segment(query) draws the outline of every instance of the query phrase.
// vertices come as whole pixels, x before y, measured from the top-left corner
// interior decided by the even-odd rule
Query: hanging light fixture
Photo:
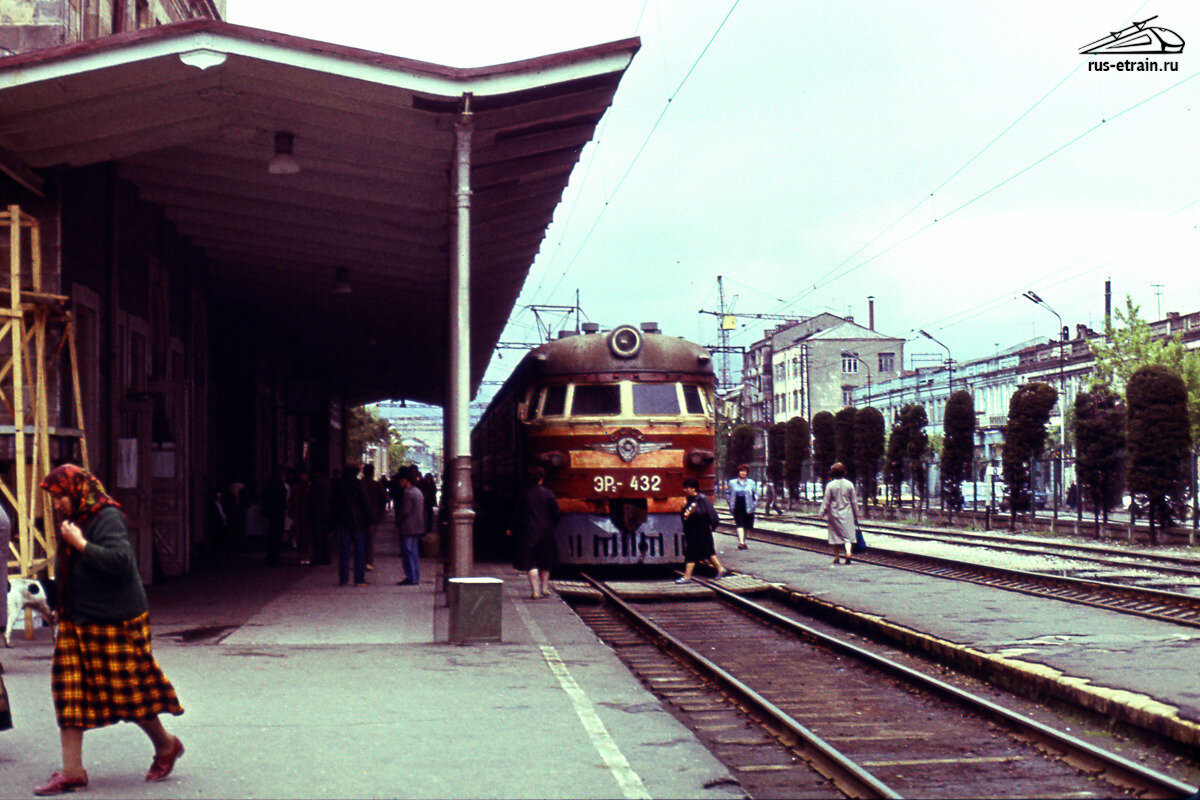
[[[353,290],[351,285],[348,280],[349,274],[348,268],[344,267],[338,267],[336,271],[335,283],[332,289],[332,294],[341,295],[351,294]]]
[[[300,170],[300,165],[293,155],[294,137],[292,133],[280,131],[275,133],[275,139],[274,146],[275,154],[268,164],[267,170],[271,174],[280,175],[297,174]]]

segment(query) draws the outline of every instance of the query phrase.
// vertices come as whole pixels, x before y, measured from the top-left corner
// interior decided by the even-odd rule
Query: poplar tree
[[[808,422],[800,417],[793,417],[786,422],[785,453],[785,471],[790,500],[796,499],[798,485],[803,477],[804,464],[809,458],[811,454],[811,434]],[[804,494],[807,498],[807,483]]]
[[[877,495],[877,477],[885,446],[884,416],[873,406],[857,410],[855,418],[855,455],[858,465],[858,472],[861,482],[864,513],[867,509],[866,502],[868,498],[874,499]]]
[[[750,465],[754,456],[754,446],[756,438],[756,430],[752,425],[742,424],[735,427],[731,433],[727,453],[726,474],[731,477],[736,477],[738,467],[742,465]]]
[[[905,450],[904,457],[905,473],[914,489],[914,494],[920,497],[923,504],[927,497],[927,478],[924,461],[929,442],[926,427],[929,419],[922,404],[909,404],[900,411],[905,433]]]
[[[858,410],[852,406],[847,406],[836,413],[834,418],[835,424],[835,448],[836,460],[844,465],[846,470],[846,478],[853,483],[857,483],[857,475],[855,453],[855,421]]]
[[[1169,527],[1175,511],[1187,498],[1187,461],[1191,440],[1187,409],[1187,390],[1179,374],[1165,367],[1152,365],[1140,368],[1131,377],[1126,390],[1127,416],[1128,485],[1131,491],[1142,496],[1148,509],[1151,539],[1157,544],[1156,521],[1164,528]]]
[[[818,480],[822,486],[828,481],[829,469],[836,459],[836,452],[834,415],[826,410],[814,415],[811,426],[814,469]]]
[[[972,394],[961,390],[952,394],[946,402],[943,429],[944,433],[940,466],[942,492],[945,504],[952,511],[961,510],[963,502],[961,484],[970,473],[970,468],[974,453],[974,443],[976,420]]]
[[[1047,422],[1057,397],[1056,390],[1043,382],[1029,382],[1017,388],[1010,400],[1009,411],[1005,432],[1002,459],[1003,476],[1006,483],[1012,517],[1011,525],[1015,528],[1017,510],[1032,509],[1030,464],[1033,458],[1040,456],[1044,452]]]
[[[902,508],[901,490],[905,475],[905,463],[907,451],[907,431],[902,421],[898,419],[891,429],[888,438],[885,461],[885,479],[897,508]]]
[[[1109,509],[1115,505],[1125,440],[1125,406],[1118,397],[1102,385],[1092,391],[1077,393],[1074,404],[1074,422],[1076,453],[1076,469],[1081,506],[1085,493],[1091,502],[1098,536],[1100,532],[1100,514],[1107,526]]]
[[[767,433],[767,442],[768,446],[766,470],[768,479],[774,488],[777,503],[781,495],[781,484],[784,478],[785,470],[785,454],[787,423],[780,422],[769,426]]]

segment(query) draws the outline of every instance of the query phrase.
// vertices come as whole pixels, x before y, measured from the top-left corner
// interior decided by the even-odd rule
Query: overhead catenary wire
[[[956,207],[934,219],[883,250],[860,262],[833,275],[827,273],[826,277],[796,297],[790,302],[797,302],[823,287],[848,276],[927,231],[936,225],[979,201],[1055,156],[1105,125],[1195,78],[1200,72],[1199,70],[1173,84],[1125,108],[1111,116],[1103,118],[1098,122],[977,195],[965,201]]]
[[[802,299],[818,289],[826,279],[881,238],[928,201],[989,150],[1082,68],[1082,62],[1073,69],[965,162],[954,171],[932,190],[861,246],[824,274],[817,278],[811,289],[807,289],[790,300],[782,301],[785,307]]]
[[[610,206],[661,124],[671,106],[672,101],[677,97],[693,74],[701,61],[708,52],[741,1],[735,0],[685,74],[669,97],[613,189],[607,197],[569,262],[549,293],[552,297],[574,265]]]

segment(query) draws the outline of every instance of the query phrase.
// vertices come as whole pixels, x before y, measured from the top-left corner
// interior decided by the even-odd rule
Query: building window
[[[844,386],[842,390],[843,392],[843,406],[851,406],[853,403],[853,393],[855,387],[849,386]]]
[[[895,371],[895,353],[878,353],[879,372],[891,372]]]
[[[857,358],[847,355],[843,356],[842,368],[843,374],[857,374],[858,370],[858,362]]]

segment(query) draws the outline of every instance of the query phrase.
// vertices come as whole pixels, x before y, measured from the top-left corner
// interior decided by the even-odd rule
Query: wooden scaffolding
[[[0,212],[0,256],[7,247],[9,276],[0,291],[0,460],[12,464],[0,487],[11,511],[12,538],[6,558],[8,573],[30,578],[44,571],[47,577],[54,577],[57,538],[50,503],[37,485],[58,461],[77,460],[86,470],[88,463],[73,322],[67,297],[44,292],[40,232],[37,221],[14,204]],[[72,397],[62,404],[72,409],[76,428],[50,424],[59,403],[52,404],[52,387],[70,385]]]

